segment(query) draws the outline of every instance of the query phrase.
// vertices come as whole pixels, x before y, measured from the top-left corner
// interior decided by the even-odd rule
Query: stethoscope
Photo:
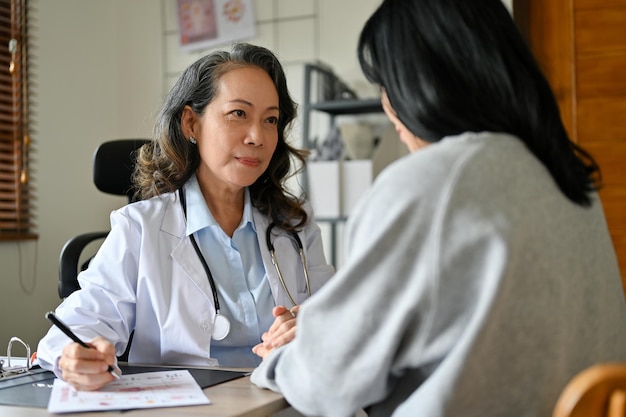
[[[271,222],[266,231],[266,241],[272,262],[277,272],[280,281],[293,306],[296,306],[297,304],[287,287],[280,268],[271,239],[271,230],[274,228],[275,224]],[[303,268],[307,293],[310,298],[311,295],[311,290],[306,259],[302,243],[300,238],[296,232],[292,232],[290,233],[296,242],[298,247],[298,250]]]
[[[190,240],[208,278],[212,292],[216,313],[213,325],[212,338],[216,340],[222,340],[229,334],[231,326],[229,319],[220,313],[220,308],[218,295],[215,282],[209,267],[197,243],[193,234],[190,234]],[[266,241],[272,262],[277,272],[280,281],[293,306],[298,305],[288,289],[280,268],[271,239],[271,232],[275,225],[271,222],[266,231]],[[294,232],[291,233],[298,247],[298,251],[301,259],[306,285],[307,293],[310,298],[311,290],[306,259],[303,246],[300,237]],[[187,220],[186,211],[186,201],[185,194],[181,188],[178,192],[185,220]]]

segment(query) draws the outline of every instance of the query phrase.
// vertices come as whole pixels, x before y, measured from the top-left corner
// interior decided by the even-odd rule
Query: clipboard
[[[28,373],[0,382],[0,404],[5,405],[41,408],[47,408],[54,380],[56,376],[51,372],[43,369],[35,365]],[[137,365],[119,364],[123,374],[131,374],[148,372],[165,371],[175,369],[187,369],[202,389],[246,376],[248,372],[178,366],[159,366]]]

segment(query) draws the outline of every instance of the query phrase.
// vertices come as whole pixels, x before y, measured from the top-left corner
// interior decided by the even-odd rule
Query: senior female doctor
[[[286,131],[297,112],[288,92],[282,67],[270,50],[247,44],[236,44],[230,52],[216,52],[199,59],[186,70],[172,88],[160,112],[155,129],[155,140],[140,150],[134,178],[141,200],[111,213],[112,230],[86,271],[79,274],[81,289],[68,297],[56,310],[56,315],[94,349],[84,348],[53,327],[37,346],[39,363],[80,390],[98,389],[115,378],[107,371],[125,349],[133,333],[128,362],[184,365],[254,367],[260,362],[251,350],[269,328],[274,341],[279,334],[288,342],[295,333],[294,308],[322,286],[335,271],[325,260],[319,230],[307,205],[285,189],[285,181],[292,171],[291,158],[304,162],[305,153],[290,146],[285,140]]]

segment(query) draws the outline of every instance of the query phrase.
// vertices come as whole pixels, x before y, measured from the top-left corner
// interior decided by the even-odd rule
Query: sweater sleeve
[[[351,215],[346,230],[346,263],[319,293],[302,306],[298,319],[297,337],[292,343],[270,354],[253,373],[252,380],[257,385],[282,392],[291,405],[303,413],[313,415],[347,416],[376,403],[380,415],[391,415],[396,405],[400,403],[425,381],[446,355],[467,322],[465,311],[472,308],[471,292],[466,292],[463,284],[449,282],[445,265],[464,265],[471,269],[482,249],[468,249],[482,244],[491,245],[490,231],[484,228],[474,233],[462,233],[466,223],[452,220],[449,204],[470,152],[457,157],[453,156],[449,164],[429,165],[422,171],[415,172],[415,164],[405,163],[382,173]],[[459,230],[463,236],[458,245],[448,245],[445,238]],[[414,178],[423,178],[432,173],[432,180],[417,189],[414,185]],[[449,285],[453,288],[442,291],[441,287]],[[451,311],[441,311],[451,305]]]
[[[370,192],[364,203],[368,209],[353,213],[347,227],[347,246],[350,250],[346,263],[321,291],[302,305],[298,318],[298,331],[296,339],[290,344],[271,353],[253,373],[252,382],[260,386],[282,392],[292,406],[304,414],[313,415],[344,416],[352,415],[365,405],[381,401],[387,394],[394,382],[393,375],[397,353],[405,346],[419,344],[421,330],[428,325],[432,283],[428,276],[434,248],[427,243],[430,228],[417,228],[414,203],[409,199],[398,201],[397,188],[382,184]],[[409,252],[414,256],[422,258],[427,262],[405,262]],[[392,211],[387,203],[391,199],[395,199]],[[417,274],[418,279],[406,279]]]

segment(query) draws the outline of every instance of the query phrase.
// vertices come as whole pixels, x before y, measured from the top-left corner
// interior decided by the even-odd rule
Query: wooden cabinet
[[[599,164],[603,174],[603,187],[600,194],[620,266],[622,279],[626,289],[626,75],[626,0],[513,0],[514,16],[527,38],[535,56],[551,84],[557,98],[565,124],[573,140],[590,152]]]

